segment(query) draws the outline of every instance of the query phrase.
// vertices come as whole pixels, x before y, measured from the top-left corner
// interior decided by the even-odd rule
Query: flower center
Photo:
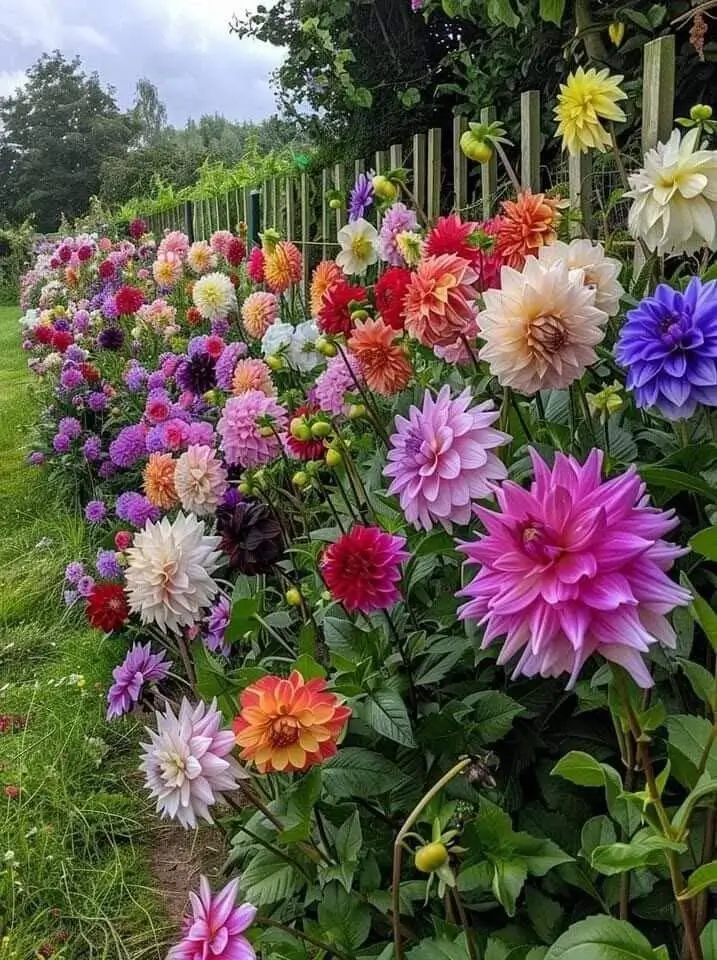
[[[351,242],[351,248],[352,252],[356,258],[361,260],[366,259],[369,257],[371,250],[371,242],[366,236],[355,236]]]
[[[527,346],[535,354],[545,357],[559,352],[568,340],[568,336],[560,317],[550,315],[538,316],[529,322],[527,333]]]
[[[269,738],[273,747],[277,748],[289,746],[297,742],[299,738],[301,727],[300,721],[296,717],[290,716],[279,716],[273,720],[269,734]]]
[[[551,563],[559,558],[563,552],[562,548],[556,544],[549,528],[539,521],[530,520],[525,523],[520,534],[524,553],[533,560],[543,564]]]
[[[681,346],[686,332],[680,319],[673,316],[669,316],[661,321],[659,330],[662,343],[669,348]]]

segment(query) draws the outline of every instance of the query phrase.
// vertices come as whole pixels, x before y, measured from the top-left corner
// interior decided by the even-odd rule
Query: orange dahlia
[[[548,198],[542,193],[534,194],[527,190],[519,194],[515,201],[506,200],[502,204],[503,213],[498,226],[496,245],[496,253],[503,258],[503,263],[520,270],[526,257],[532,254],[537,256],[540,247],[553,242],[556,238],[555,228],[560,216],[558,209],[559,200],[555,198]]]
[[[324,260],[317,265],[312,276],[310,291],[311,316],[317,316],[322,306],[324,293],[336,283],[343,279],[343,274],[341,269],[334,260]]]
[[[336,754],[337,742],[351,713],[335,694],[327,691],[325,681],[317,678],[306,681],[298,671],[293,671],[287,680],[277,676],[266,676],[247,687],[240,696],[240,712],[232,724],[237,743],[242,749],[241,758],[254,764],[260,772],[304,771]]]
[[[232,393],[237,396],[253,390],[259,390],[267,396],[273,396],[277,393],[271,377],[271,370],[265,362],[256,358],[245,358],[238,361],[235,367],[232,382]]]
[[[393,342],[400,334],[381,320],[368,319],[364,323],[358,322],[348,342],[349,349],[358,360],[366,382],[370,389],[384,396],[392,396],[406,387],[412,375],[412,367],[404,347]]]
[[[479,277],[466,259],[452,254],[443,254],[425,258],[412,275],[404,297],[405,327],[410,336],[429,347],[449,346],[469,331],[476,313],[475,304],[478,294],[476,286]]]
[[[261,339],[270,325],[278,318],[279,306],[276,296],[270,292],[258,291],[249,295],[241,307],[241,315],[246,330],[249,335],[257,339]]]
[[[148,461],[143,474],[143,486],[145,494],[151,504],[167,511],[178,502],[178,498],[175,487],[174,478],[176,464],[172,456],[167,453],[154,452],[150,454]]]
[[[302,259],[301,254],[297,247],[290,241],[279,241],[271,254],[265,254],[265,266],[264,273],[265,281],[271,291],[278,294],[285,292],[292,284],[300,282],[302,275]]]

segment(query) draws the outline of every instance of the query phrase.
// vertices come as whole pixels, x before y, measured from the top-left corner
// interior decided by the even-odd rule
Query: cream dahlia
[[[218,564],[220,554],[217,549],[221,538],[206,535],[204,523],[191,514],[187,515],[180,512],[171,524],[166,517],[158,522],[147,522],[143,530],[135,535],[132,547],[127,550],[126,591],[131,611],[139,614],[142,623],[154,623],[164,632],[179,632],[182,627],[191,626],[199,619],[201,611],[209,606],[218,588],[211,574]]]
[[[337,240],[342,249],[336,258],[336,262],[347,275],[363,275],[366,271],[367,267],[377,262],[379,254],[378,248],[379,244],[378,232],[374,226],[364,219],[360,218],[347,224],[338,231]]]
[[[594,243],[588,239],[573,239],[569,244],[559,241],[541,247],[538,254],[539,260],[545,263],[554,263],[562,259],[567,263],[569,269],[582,269],[584,276],[584,283],[595,288],[595,306],[606,313],[611,317],[617,314],[621,297],[625,291],[618,279],[622,268],[620,261],[606,255],[601,243]]]
[[[175,468],[174,485],[183,509],[201,516],[214,513],[221,502],[227,488],[227,471],[211,446],[193,444],[178,458]]]
[[[192,293],[193,302],[204,318],[210,320],[225,318],[230,313],[236,309],[236,294],[230,278],[224,274],[216,272],[205,275],[194,283]]]
[[[485,308],[478,317],[481,338],[486,342],[478,355],[489,364],[491,373],[504,385],[526,395],[531,395],[541,389],[564,388],[581,376],[585,369],[597,360],[594,347],[604,339],[607,314],[595,306],[595,289],[585,284],[582,270],[570,270],[564,259],[548,265],[531,256],[526,259],[522,272],[506,266],[501,271],[501,289],[489,289],[483,293]]]
[[[698,149],[699,127],[694,127],[682,138],[678,130],[674,130],[667,143],[661,143],[645,154],[643,168],[628,177],[631,189],[625,195],[634,199],[628,215],[628,226],[633,236],[643,241],[650,250],[656,250],[658,254],[689,254],[703,247],[717,251],[717,150]]]

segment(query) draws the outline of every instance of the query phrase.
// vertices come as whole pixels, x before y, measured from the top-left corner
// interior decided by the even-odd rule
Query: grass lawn
[[[25,466],[25,447],[35,414],[24,354],[20,351],[16,309],[0,307],[0,960],[19,960],[48,955],[69,959],[156,960],[166,952],[165,927],[149,875],[149,827],[155,826],[134,774],[138,758],[138,726],[131,721],[104,723],[104,692],[111,670],[124,651],[85,626],[79,613],[65,611],[61,601],[63,571],[68,560],[93,556],[80,515],[56,497],[42,471]]]

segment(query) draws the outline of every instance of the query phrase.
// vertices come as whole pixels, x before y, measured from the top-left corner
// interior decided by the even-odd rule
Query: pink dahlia
[[[367,614],[380,610],[390,609],[402,597],[397,585],[401,578],[400,563],[409,559],[410,554],[404,550],[406,543],[405,538],[389,534],[379,528],[356,525],[352,529],[326,548],[320,562],[321,573],[333,599],[341,603],[349,613],[357,610]]]
[[[396,416],[396,430],[391,439],[384,475],[393,478],[388,492],[398,495],[406,519],[415,526],[430,530],[436,520],[449,529],[452,523],[464,524],[470,521],[472,500],[493,495],[492,484],[507,477],[506,468],[492,451],[511,439],[508,435],[491,427],[499,415],[491,400],[471,407],[471,394],[468,388],[452,400],[449,385],[443,385],[436,399],[426,389],[422,410],[412,405],[407,418]]]
[[[157,253],[159,257],[170,253],[176,254],[181,260],[185,259],[189,249],[189,239],[187,235],[180,231],[176,230],[166,233],[159,245]]]
[[[477,507],[476,512],[488,532],[479,541],[459,545],[470,561],[480,566],[478,573],[460,593],[470,599],[459,610],[459,617],[479,621],[485,628],[483,647],[502,635],[506,639],[497,661],[502,664],[522,651],[513,675],[557,676],[567,672],[571,688],[588,658],[596,652],[627,670],[639,686],[649,687],[653,680],[641,656],[657,641],[673,647],[676,635],[665,616],[675,607],[688,604],[689,593],[671,581],[665,572],[686,551],[660,538],[678,524],[673,512],[650,507],[644,486],[634,468],[611,480],[601,481],[602,452],[594,449],[583,466],[569,455],[557,454],[552,471],[534,450],[531,454],[536,478],[528,491],[511,482],[504,482],[497,495],[500,513]]]
[[[445,254],[424,259],[412,275],[404,298],[405,328],[411,337],[428,347],[452,345],[460,336],[465,335],[476,315],[475,302],[478,295],[476,284],[479,277],[467,260],[452,254]]]
[[[213,895],[206,877],[201,875],[199,893],[190,892],[191,915],[185,916],[182,940],[169,951],[167,960],[254,960],[256,956],[254,949],[243,934],[251,925],[257,912],[255,907],[247,903],[237,907],[236,902],[239,885],[239,878],[232,879],[219,893]]]
[[[217,427],[221,440],[220,445],[228,465],[238,465],[245,468],[265,464],[279,455],[281,450],[281,438],[286,430],[288,416],[285,408],[259,390],[250,390],[240,396],[232,397],[227,401]]]
[[[357,383],[362,385],[363,377],[358,360],[349,354],[340,354],[330,359],[325,370],[319,375],[309,397],[322,411],[336,415],[346,412],[348,408],[345,398],[347,393],[354,393],[358,391]]]

